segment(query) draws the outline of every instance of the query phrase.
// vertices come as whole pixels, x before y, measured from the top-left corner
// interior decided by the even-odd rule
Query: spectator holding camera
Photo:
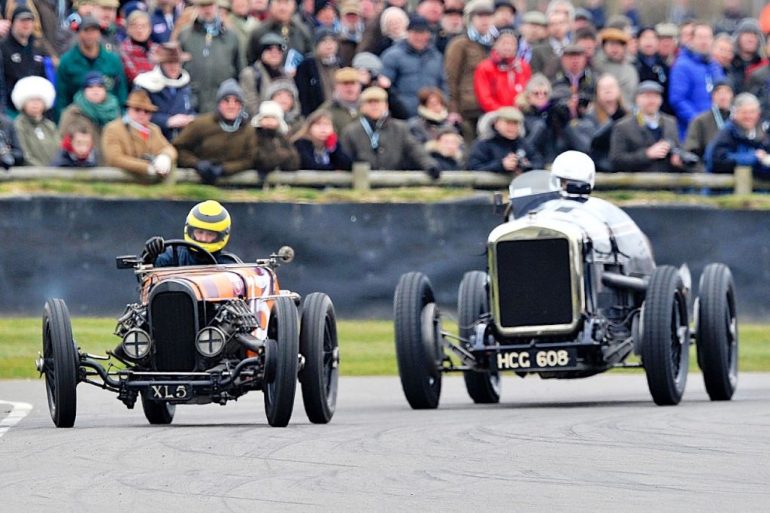
[[[621,172],[669,172],[684,171],[686,165],[692,166],[698,163],[698,158],[679,149],[678,132],[675,119],[660,112],[663,90],[661,85],[652,81],[645,81],[639,85],[636,97],[636,112],[624,118],[615,125],[610,140],[610,159],[613,170]]]
[[[256,138],[254,167],[263,177],[273,170],[296,171],[299,167],[300,160],[296,149],[287,138],[288,126],[284,119],[284,111],[278,103],[267,99],[260,104],[259,113],[252,119],[251,124],[255,129]]]
[[[339,143],[332,121],[332,115],[328,110],[319,109],[310,115],[294,138],[294,145],[300,158],[299,168],[305,170],[319,170],[323,171],[340,170],[350,170],[352,166],[352,160],[344,151]]]
[[[24,161],[24,154],[17,136],[13,121],[4,114],[0,113],[0,167],[6,171],[13,166],[23,165]]]
[[[707,171],[714,173],[733,173],[736,166],[748,166],[752,168],[754,176],[765,179],[770,178],[770,137],[761,127],[761,114],[759,100],[750,93],[741,93],[735,97],[731,119],[719,132],[707,149],[705,158]]]
[[[472,170],[487,171],[499,173],[506,173],[516,176],[529,170],[542,168],[544,164],[542,158],[522,136],[522,128],[524,121],[524,115],[516,107],[503,107],[495,111],[492,137],[475,141],[470,151],[468,159],[468,168]]]
[[[707,146],[716,136],[721,129],[729,122],[730,112],[734,94],[729,80],[723,79],[716,82],[712,91],[712,104],[711,109],[697,116],[689,125],[683,149],[694,153],[700,157],[704,156]]]

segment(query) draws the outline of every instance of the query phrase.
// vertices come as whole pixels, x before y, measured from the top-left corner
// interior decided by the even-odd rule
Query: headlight
[[[149,352],[151,345],[151,338],[149,334],[143,330],[136,328],[132,328],[124,336],[122,340],[122,346],[125,353],[129,358],[136,359],[140,359],[146,356]]]
[[[206,327],[199,331],[198,335],[196,337],[196,347],[199,353],[206,357],[213,357],[220,353],[224,348],[227,337],[223,330],[215,327]]]

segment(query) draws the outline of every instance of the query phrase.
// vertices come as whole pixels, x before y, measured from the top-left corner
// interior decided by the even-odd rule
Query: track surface
[[[709,403],[699,374],[691,374],[683,403],[676,407],[657,407],[651,402],[643,375],[603,375],[577,381],[504,378],[502,404],[491,406],[472,405],[459,378],[446,379],[441,405],[436,411],[411,411],[406,404],[397,378],[342,378],[337,413],[329,426],[309,425],[298,401],[290,427],[277,430],[266,425],[260,392],[223,407],[215,405],[178,407],[173,426],[147,426],[139,406],[130,412],[108,392],[81,384],[78,389],[78,414],[75,429],[54,429],[48,415],[43,381],[0,381],[0,401],[31,403],[30,413],[0,436],[0,512],[129,511],[204,512],[247,511],[475,511],[705,511],[768,511],[770,493],[770,374],[743,374],[733,402]],[[0,423],[9,416],[10,405],[0,402]]]

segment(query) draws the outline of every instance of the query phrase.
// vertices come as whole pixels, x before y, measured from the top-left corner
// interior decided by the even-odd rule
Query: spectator
[[[517,38],[515,33],[512,29],[504,28],[499,33],[489,57],[479,64],[474,74],[474,88],[476,97],[481,108],[485,112],[495,111],[504,106],[514,106],[517,97],[524,89],[531,76],[531,70],[526,62],[521,61],[517,56]]]
[[[288,128],[287,134],[290,136],[296,133],[304,123],[305,117],[300,113],[300,108],[297,89],[293,81],[286,79],[280,79],[272,82],[267,91],[266,100],[270,100],[276,102],[283,109],[283,118]]]
[[[711,52],[712,58],[719,66],[726,76],[730,75],[734,57],[735,57],[734,48],[734,42],[732,36],[722,33],[715,37]]]
[[[312,26],[307,27],[312,33],[321,28],[332,30],[339,26],[339,22],[337,12],[337,8],[335,0],[314,0],[314,13],[312,21]]]
[[[254,18],[249,16],[250,4],[250,0],[226,0],[229,10],[227,14],[223,16],[224,24],[234,32],[240,43],[240,54],[245,57],[248,43],[251,32],[259,26],[259,22]]]
[[[405,11],[406,0],[387,0],[387,6],[378,17],[372,20],[366,27],[360,44],[357,50],[359,52],[367,52],[372,53],[378,56],[395,43],[405,38],[407,29],[409,22],[409,18]]]
[[[598,42],[598,35],[594,28],[588,27],[575,30],[575,43],[583,48],[586,58],[588,68],[594,69],[594,60],[596,56],[599,43]]]
[[[293,139],[295,147],[300,157],[299,168],[305,170],[319,170],[323,171],[340,170],[352,170],[352,162],[349,156],[345,154],[339,141],[332,122],[332,114],[326,110],[320,109],[310,115],[302,127]]]
[[[419,101],[418,112],[417,116],[409,119],[407,123],[410,133],[416,141],[422,144],[435,139],[443,128],[453,125],[448,120],[447,102],[444,94],[440,89],[432,87],[420,89],[418,95]]]
[[[716,136],[721,129],[729,122],[731,106],[734,92],[728,80],[722,80],[716,82],[712,91],[712,105],[710,110],[696,116],[688,127],[687,135],[684,145],[684,149],[693,153],[702,158],[705,154],[707,146]]]
[[[182,62],[189,59],[189,55],[181,53],[177,43],[172,42],[159,45],[156,53],[158,64],[152,71],[140,74],[135,81],[135,85],[144,89],[149,93],[150,99],[157,109],[152,115],[151,121],[160,127],[164,136],[171,142],[196,116],[190,82],[190,76],[188,72],[182,69]]]
[[[553,131],[548,122],[551,115],[551,99],[552,89],[549,80],[543,74],[535,74],[527,85],[523,94],[517,97],[517,106],[525,117],[523,126],[526,140],[530,146],[548,162],[552,161],[556,154]]]
[[[722,128],[706,150],[706,167],[709,172],[716,173],[733,173],[736,166],[750,166],[755,177],[766,179],[770,176],[770,138],[760,125],[761,114],[759,100],[750,93],[740,93],[735,98],[731,120]]]
[[[387,91],[375,86],[367,89],[361,94],[360,101],[361,118],[346,127],[342,134],[343,149],[351,158],[353,162],[368,162],[373,170],[398,170],[421,169],[427,171],[431,177],[437,178],[440,173],[437,162],[430,157],[422,146],[411,136],[405,123],[389,117],[387,109]]]
[[[116,167],[139,177],[164,178],[174,166],[177,158],[177,151],[163,135],[159,127],[151,123],[151,115],[157,108],[152,104],[146,91],[138,88],[130,94],[126,103],[127,111],[123,118],[112,121],[105,127],[102,139],[102,154],[106,165]]]
[[[255,129],[256,137],[254,167],[262,177],[274,170],[295,171],[299,168],[300,159],[296,149],[287,138],[288,127],[283,118],[283,109],[275,101],[265,100],[260,105],[259,113],[252,119],[251,124]]]
[[[459,1],[459,5],[453,6],[446,3],[439,25],[439,29],[435,39],[435,43],[438,50],[444,55],[447,48],[452,39],[459,36],[464,32],[465,28],[463,20],[463,3]]]
[[[382,54],[383,69],[382,74],[390,80],[398,98],[404,105],[409,116],[414,116],[417,112],[417,92],[424,87],[437,87],[443,90],[445,86],[443,63],[443,58],[431,41],[430,27],[425,19],[415,15],[409,23],[406,40],[397,43]]]
[[[365,26],[361,13],[361,8],[357,0],[343,0],[340,4],[339,54],[340,66],[345,67],[350,66],[355,55],[357,47],[361,42]]]
[[[28,7],[21,5],[14,10],[8,36],[0,42],[0,53],[2,57],[2,69],[4,76],[0,84],[5,86],[5,91],[0,91],[0,108],[4,107],[7,111],[12,109],[11,92],[18,80],[27,76],[34,76],[45,77],[43,58],[34,35],[34,16]]]
[[[585,8],[577,8],[575,11],[575,17],[573,25],[573,28],[575,32],[582,29],[591,29],[595,30],[595,26],[591,12]]]
[[[683,170],[683,163],[678,151],[679,142],[676,124],[673,118],[660,112],[662,101],[663,88],[656,82],[648,81],[640,84],[636,98],[637,113],[626,117],[617,123],[613,129],[610,144],[610,159],[612,167],[615,171],[628,172],[670,172]]]
[[[331,117],[334,133],[341,134],[345,127],[359,118],[358,105],[361,92],[361,84],[359,80],[359,72],[352,68],[341,68],[335,74],[335,87],[331,99],[327,100],[319,109],[329,112]]]
[[[464,169],[464,158],[462,149],[463,143],[463,138],[453,126],[446,126],[440,129],[435,139],[428,141],[425,145],[429,154],[438,164],[440,171],[454,171]]]
[[[107,92],[103,75],[96,70],[87,74],[81,88],[75,95],[73,102],[63,111],[59,124],[59,132],[63,136],[71,132],[72,125],[83,124],[88,126],[93,135],[95,148],[98,156],[100,152],[101,136],[104,127],[110,122],[122,116],[119,100],[112,94]]]
[[[676,58],[678,51],[678,44],[677,39],[679,32],[678,27],[672,23],[660,23],[654,26],[658,36],[658,54],[669,67],[671,66]]]
[[[332,30],[322,27],[315,32],[315,53],[306,55],[303,61],[299,64],[294,78],[299,95],[300,108],[303,116],[307,116],[318,108],[326,99],[331,97],[333,88],[334,74],[339,67],[338,51],[339,47],[336,34]]]
[[[595,59],[595,72],[600,73],[607,73],[615,76],[618,80],[624,100],[628,104],[632,104],[639,81],[638,70],[628,61],[626,50],[629,38],[622,30],[611,28],[605,28],[600,34],[602,49],[602,58]]]
[[[368,87],[377,86],[385,90],[388,94],[388,108],[390,117],[397,119],[406,120],[409,116],[406,108],[395,92],[390,80],[381,73],[383,68],[381,59],[374,54],[367,52],[363,52],[355,55],[352,65],[357,71],[362,90]]]
[[[192,59],[185,63],[185,68],[190,75],[193,95],[199,113],[212,112],[216,107],[216,92],[220,84],[229,78],[237,78],[242,67],[239,41],[234,33],[225,28],[218,14],[217,7],[213,0],[195,0],[197,15],[192,24],[181,31],[179,41],[181,50],[190,54]]]
[[[569,90],[575,98],[575,104],[579,98],[589,99],[594,96],[595,88],[595,77],[593,71],[587,67],[587,58],[583,47],[575,44],[571,44],[564,48],[560,60],[561,64],[560,69],[556,74],[552,80],[552,85],[554,90],[560,87]],[[573,107],[573,118],[575,113]]]
[[[215,98],[217,107],[215,112],[206,113],[199,116],[186,126],[173,142],[179,153],[179,167],[194,168],[204,183],[212,185],[223,175],[231,175],[251,168],[254,160],[254,149],[256,144],[255,133],[247,121],[249,117],[244,108],[244,92],[235,80],[229,79],[221,83]]]
[[[313,51],[312,36],[308,29],[299,21],[293,18],[296,8],[296,0],[271,0],[269,4],[269,17],[251,33],[247,50],[247,62],[255,62],[259,57],[259,52],[262,48],[260,41],[263,36],[269,33],[275,34],[281,37],[287,49],[292,49],[300,56]]]
[[[524,118],[521,112],[515,107],[502,107],[495,112],[492,136],[486,139],[477,139],[471,148],[468,159],[468,168],[473,170],[488,171],[499,173],[509,173],[515,177],[534,168],[541,169],[544,165],[542,158],[526,141],[522,136],[522,129]]]
[[[635,32],[642,26],[641,21],[641,16],[638,9],[636,4],[636,0],[620,0],[620,6],[621,14],[626,17],[630,21],[630,25],[634,32]]]
[[[714,26],[714,34],[724,33],[730,35],[738,33],[737,29],[746,16],[742,9],[740,0],[724,0],[724,8],[722,12],[722,17],[718,19]]]
[[[151,15],[152,34],[151,38],[153,42],[160,44],[169,42],[177,20],[181,14],[184,4],[178,0],[155,0],[155,8]]]
[[[59,12],[59,5],[56,1],[32,0],[6,0],[0,4],[2,8],[0,14],[4,14],[5,20],[0,20],[0,38],[5,38],[9,30],[13,13],[17,7],[25,6],[31,10],[34,18],[34,25],[33,34],[39,45],[40,53],[49,57],[53,66],[58,66],[60,56],[72,46],[72,34],[67,26],[63,24],[65,14]]]
[[[515,5],[509,0],[494,0],[494,10],[492,24],[499,30],[505,27],[514,27],[516,24],[516,14],[517,10]]]
[[[67,106],[71,104],[77,91],[79,91],[88,72],[97,71],[103,76],[106,89],[114,95],[120,104],[125,103],[127,96],[127,85],[122,63],[117,54],[107,51],[101,43],[101,35],[98,21],[94,18],[86,16],[81,22],[78,28],[78,44],[66,52],[62,57],[57,71],[56,94],[56,108],[59,115]]]
[[[444,9],[444,0],[419,0],[414,10],[415,14],[423,18],[427,21],[434,40],[440,29],[440,23]]]
[[[530,63],[533,73],[543,73],[551,80],[555,77],[559,67],[559,58],[563,53],[566,46],[570,44],[571,22],[567,14],[558,11],[547,14],[548,28],[548,38],[540,43],[532,49],[532,56]]]
[[[694,26],[693,38],[691,46],[683,48],[676,62],[672,68],[669,92],[669,100],[677,118],[680,136],[684,137],[688,125],[696,115],[709,109],[711,104],[710,94],[715,82],[725,76],[722,70],[711,58],[710,53],[713,40],[712,28],[708,24],[700,23]]]
[[[528,11],[522,18],[522,23],[520,27],[521,36],[518,49],[518,56],[526,62],[531,64],[532,54],[533,48],[546,40],[548,36],[547,25],[547,21],[544,14],[539,11]]]
[[[155,53],[157,45],[150,40],[151,29],[149,16],[146,12],[139,10],[134,10],[127,19],[127,37],[120,45],[120,54],[129,88],[139,74],[151,71],[154,66]]]
[[[663,103],[661,110],[669,115],[673,113],[668,101],[668,95],[670,68],[663,57],[658,53],[660,40],[656,29],[652,27],[643,27],[638,34],[638,51],[635,65],[638,75],[639,82],[648,81],[653,81],[659,83],[663,88]]]
[[[605,26],[606,22],[606,11],[605,7],[604,0],[587,0],[585,7],[587,11],[591,14],[591,19],[593,24],[597,29],[601,29]]]
[[[19,166],[24,164],[24,153],[17,135],[13,120],[12,120],[0,112],[0,167],[7,170],[13,166]]]
[[[95,167],[98,161],[97,152],[94,143],[94,135],[89,126],[83,123],[75,123],[70,128],[62,140],[60,150],[51,163],[51,166],[58,167],[67,167],[82,168]]]
[[[120,5],[118,0],[95,0],[94,6],[92,12],[92,16],[96,18],[99,23],[102,36],[102,43],[107,51],[118,53],[121,40],[116,22],[118,9]]]
[[[60,141],[56,126],[53,122],[44,117],[45,112],[53,108],[55,93],[54,86],[47,79],[36,76],[21,78],[14,87],[11,98],[14,105],[19,114],[14,123],[19,142],[24,153],[24,160],[27,165],[40,166],[45,166],[49,165],[57,151]]]
[[[284,79],[288,78],[283,69],[282,64],[286,54],[286,49],[283,38],[273,33],[267,33],[260,39],[258,52],[259,60],[241,70],[239,76],[240,87],[244,90],[246,111],[255,116],[258,111],[259,103],[267,96],[267,90],[273,80]]]
[[[451,41],[446,49],[444,67],[448,92],[450,119],[451,123],[462,122],[462,132],[467,143],[476,137],[476,124],[483,113],[474,90],[474,72],[479,64],[487,57],[493,44],[497,31],[492,24],[493,4],[486,0],[472,0],[465,7],[464,13],[468,20],[468,27],[465,33]]]
[[[746,84],[747,92],[750,92],[756,96],[760,102],[763,121],[770,121],[770,61],[766,60],[763,64],[752,71],[749,76]],[[770,55],[770,39],[766,39],[765,55]]]
[[[734,91],[738,94],[747,90],[749,75],[755,70],[768,62],[763,58],[762,51],[765,43],[763,35],[756,20],[750,18],[746,18],[739,23],[735,36],[734,56],[730,67],[729,78],[732,83]]]

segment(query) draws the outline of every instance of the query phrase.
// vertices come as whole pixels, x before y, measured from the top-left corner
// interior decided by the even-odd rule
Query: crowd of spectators
[[[734,0],[726,0],[719,20],[701,21],[679,2],[661,23],[647,25],[634,0],[621,0],[617,12],[608,12],[602,0],[591,0],[581,7],[568,0],[551,0],[543,10],[526,11],[523,0],[148,0],[73,0],[2,0],[0,8],[0,166],[118,167],[139,177],[163,177],[176,166],[195,169],[204,184],[251,168],[263,175],[277,169],[349,170],[360,160],[379,170],[421,169],[435,179],[443,172],[464,169],[516,174],[547,166],[561,151],[578,150],[591,155],[599,171],[732,172],[736,165],[751,166],[757,176],[770,177],[770,41],[770,6],[752,18]]]

